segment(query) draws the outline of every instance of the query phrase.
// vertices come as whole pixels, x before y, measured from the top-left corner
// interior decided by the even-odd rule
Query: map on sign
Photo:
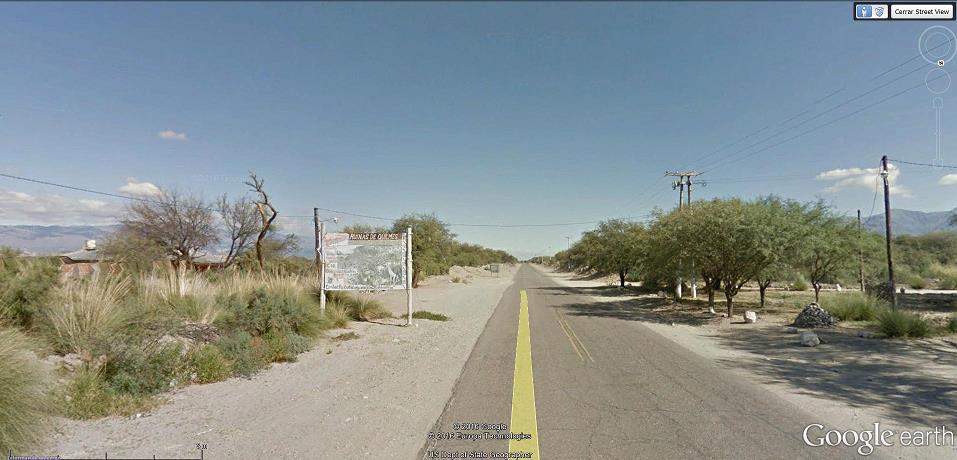
[[[407,268],[406,259],[406,235],[402,233],[328,233],[323,236],[323,255],[325,263],[325,290],[383,290],[406,289]]]

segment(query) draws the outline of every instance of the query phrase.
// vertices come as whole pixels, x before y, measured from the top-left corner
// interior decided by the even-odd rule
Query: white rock
[[[801,345],[809,347],[814,347],[820,344],[821,342],[818,336],[814,332],[806,331],[800,334],[800,341]]]
[[[747,323],[753,323],[757,322],[757,313],[753,311],[745,311],[744,316],[744,321]]]

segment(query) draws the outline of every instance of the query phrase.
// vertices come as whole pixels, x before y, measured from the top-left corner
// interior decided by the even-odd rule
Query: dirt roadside
[[[169,403],[139,418],[110,418],[93,421],[62,420],[45,453],[68,457],[131,457],[198,457],[197,444],[206,444],[205,458],[414,458],[425,439],[428,431],[441,414],[473,346],[506,288],[511,284],[517,267],[512,267],[497,275],[468,268],[458,275],[466,282],[451,282],[449,277],[435,277],[413,292],[415,307],[450,316],[451,322],[416,320],[413,328],[377,323],[353,323],[350,328],[359,338],[341,342],[325,340],[294,363],[278,364],[250,379],[233,378],[223,382],[187,387],[172,394]],[[394,314],[405,312],[405,292],[390,292],[376,295]]]
[[[820,423],[828,429],[849,430],[869,430],[878,422],[881,428],[901,432],[932,431],[935,427],[946,426],[950,431],[957,432],[957,348],[938,341],[913,341],[866,339],[835,331],[818,331],[826,343],[814,348],[803,347],[798,344],[798,334],[790,333],[778,325],[734,325],[724,322],[681,324],[681,315],[669,311],[666,319],[655,319],[655,313],[650,306],[662,299],[615,292],[617,288],[605,289],[606,295],[592,295],[597,287],[607,287],[608,280],[581,280],[571,275],[537,267],[563,286],[575,288],[603,303],[614,303],[622,312],[620,318],[637,321],[698,355],[711,359],[718,365],[762,385],[779,397],[820,416]],[[956,458],[957,452],[952,447],[904,446],[879,447],[879,453],[893,458],[924,459]]]

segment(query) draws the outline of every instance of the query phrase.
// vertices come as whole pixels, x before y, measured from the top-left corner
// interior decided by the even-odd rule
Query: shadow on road
[[[692,325],[702,325],[714,321],[714,317],[705,310],[684,304],[675,303],[669,300],[650,295],[641,295],[637,289],[608,286],[600,287],[560,287],[532,288],[548,295],[569,296],[585,296],[611,298],[615,300],[587,300],[573,301],[560,305],[569,315],[578,316],[605,317],[626,320],[652,322],[666,324],[674,323]]]
[[[726,365],[746,369],[764,378],[767,382],[784,383],[796,388],[799,393],[841,401],[852,406],[878,408],[887,411],[891,416],[930,428],[936,425],[957,423],[957,381],[953,379],[954,368],[947,369],[947,374],[934,373],[929,367],[933,365],[957,366],[957,353],[950,345],[928,342],[917,344],[890,340],[864,339],[835,332],[817,332],[828,342],[814,348],[800,347],[796,334],[789,334],[776,327],[728,330],[718,337],[719,345],[760,355],[762,359],[734,360],[720,360]]]

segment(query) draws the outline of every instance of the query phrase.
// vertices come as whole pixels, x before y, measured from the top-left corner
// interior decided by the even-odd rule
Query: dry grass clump
[[[122,299],[129,293],[131,285],[130,279],[126,277],[106,275],[96,275],[84,280],[68,280],[56,288],[52,299],[46,310],[46,315],[50,338],[56,350],[81,354],[91,351],[93,347],[104,341],[122,325],[123,313],[120,307]]]
[[[44,393],[47,382],[46,378],[35,358],[29,350],[30,340],[23,334],[13,329],[0,329],[0,451],[5,453],[14,452],[22,452],[26,449],[34,447],[46,432],[48,427],[48,400]]]

